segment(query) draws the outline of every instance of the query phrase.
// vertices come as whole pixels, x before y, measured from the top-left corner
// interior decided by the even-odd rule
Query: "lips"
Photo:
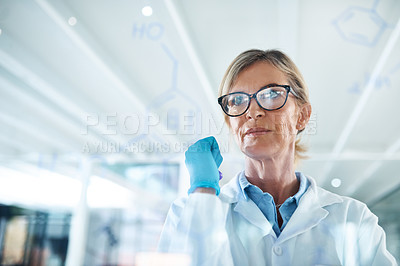
[[[257,136],[266,134],[272,131],[264,128],[251,128],[246,131],[245,132],[244,136]]]

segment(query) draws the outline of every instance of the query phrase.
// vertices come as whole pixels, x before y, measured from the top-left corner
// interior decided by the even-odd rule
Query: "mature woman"
[[[295,164],[305,150],[299,143],[299,133],[303,131],[309,120],[311,113],[308,90],[301,74],[293,62],[282,52],[275,50],[248,50],[236,57],[227,70],[220,86],[218,102],[226,115],[225,119],[241,150],[245,155],[245,169],[220,190],[218,168],[222,161],[216,140],[212,137],[205,138],[192,145],[186,153],[186,164],[190,174],[191,184],[188,197],[177,200],[170,209],[160,241],[160,251],[189,254],[194,265],[381,265],[397,265],[394,259],[386,249],[384,231],[377,224],[377,219],[363,203],[331,193],[317,186],[313,178],[295,171]]]

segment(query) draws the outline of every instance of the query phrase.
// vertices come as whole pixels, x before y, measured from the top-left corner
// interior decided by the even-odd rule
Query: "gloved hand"
[[[200,140],[195,143],[189,147],[185,154],[185,163],[190,175],[190,184],[191,186],[188,193],[192,193],[196,188],[201,187],[208,187],[216,189],[216,195],[219,195],[220,190],[219,183],[220,177],[220,173],[218,169],[223,159],[220,153],[219,147],[217,142],[215,138],[212,136]]]

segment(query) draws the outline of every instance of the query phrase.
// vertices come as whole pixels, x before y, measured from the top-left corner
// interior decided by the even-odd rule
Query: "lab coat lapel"
[[[283,242],[288,239],[292,238],[309,230],[320,223],[329,213],[328,211],[320,207],[308,209],[304,206],[299,206],[293,214],[288,223],[282,232],[278,240],[279,242]]]
[[[239,200],[234,208],[234,211],[237,212],[249,222],[251,223],[260,229],[263,233],[261,237],[273,232],[271,224],[268,221],[254,202],[250,200]]]
[[[233,210],[249,222],[254,225],[260,229],[262,233],[260,236],[261,237],[271,233],[276,237],[275,233],[273,231],[272,227],[261,211],[253,201],[248,199],[244,196],[239,184],[238,179],[238,175],[243,173],[238,173],[236,177],[223,187],[221,190],[220,198],[224,201],[229,203],[234,204]]]
[[[311,185],[301,199],[298,206],[296,210],[293,214],[285,228],[278,239],[279,242],[282,242],[288,239],[292,238],[309,230],[317,225],[330,214],[324,207],[333,204],[338,203],[342,201],[338,196],[317,187],[315,181],[310,177],[306,177],[311,181]]]

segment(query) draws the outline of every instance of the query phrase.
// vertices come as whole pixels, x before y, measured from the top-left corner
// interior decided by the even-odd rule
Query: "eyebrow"
[[[260,87],[259,90],[264,89],[262,88],[267,88],[279,85],[281,84],[274,83],[270,83],[266,85]],[[233,92],[232,90],[227,93],[228,94],[240,92],[244,92],[242,91],[237,91]]]
[[[265,88],[266,88],[279,85],[280,84],[275,83],[271,83],[266,85],[261,87],[260,89]]]

